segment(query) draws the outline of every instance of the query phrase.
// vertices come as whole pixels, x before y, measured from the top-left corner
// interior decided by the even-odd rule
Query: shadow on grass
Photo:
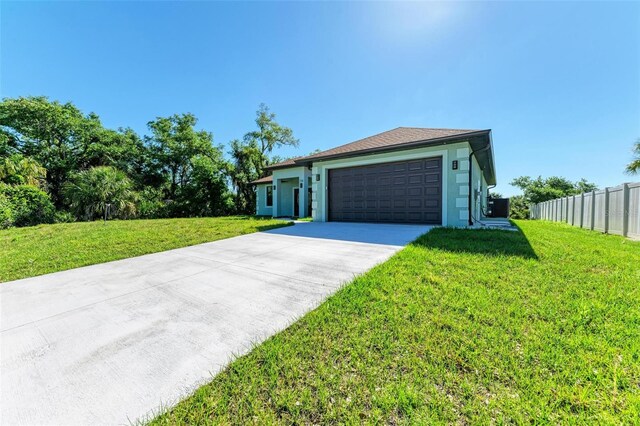
[[[528,259],[539,259],[525,235],[519,227],[517,231],[511,231],[492,229],[467,229],[445,228],[436,228],[414,241],[411,245],[442,250],[459,253],[469,253],[493,256],[516,256]]]
[[[294,223],[292,222],[284,222],[286,223],[282,223],[267,225],[262,225],[256,226],[257,233],[258,232],[262,232],[274,230],[280,228],[284,228],[289,227],[294,225]]]

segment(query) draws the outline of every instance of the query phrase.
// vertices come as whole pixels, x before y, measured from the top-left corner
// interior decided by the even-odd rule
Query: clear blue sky
[[[519,192],[507,184],[518,175],[560,175],[575,180],[584,177],[605,187],[633,179],[621,172],[630,159],[632,143],[640,136],[640,3],[519,3],[277,3],[59,2],[1,2],[1,63],[0,90],[2,97],[42,94],[61,101],[72,101],[86,112],[97,112],[107,127],[131,127],[143,134],[151,118],[190,111],[199,118],[199,127],[212,131],[217,143],[226,143],[252,129],[256,106],[265,101],[302,142],[299,150],[281,150],[277,154],[287,156],[325,149],[399,126],[493,129],[499,186],[497,190],[508,196]]]

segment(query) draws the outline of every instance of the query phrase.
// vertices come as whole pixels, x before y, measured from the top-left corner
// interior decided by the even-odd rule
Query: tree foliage
[[[257,129],[230,143],[230,160],[225,157],[225,148],[214,144],[211,132],[195,128],[198,122],[194,114],[176,114],[166,117],[158,117],[148,123],[149,134],[141,137],[130,128],[106,129],[96,113],[85,114],[73,104],[51,101],[45,97],[5,98],[0,104],[0,183],[11,186],[28,186],[42,189],[58,210],[55,216],[61,220],[69,220],[69,209],[78,219],[90,220],[101,216],[107,203],[112,205],[115,216],[124,218],[133,216],[156,217],[222,215],[237,212],[251,214],[255,213],[255,192],[250,182],[265,175],[265,166],[271,163],[272,152],[281,146],[298,146],[292,130],[279,124],[267,105],[260,104],[255,120]],[[0,223],[16,223],[11,200],[6,193],[0,201]]]
[[[34,186],[28,185],[14,185],[0,184],[0,220],[2,227],[17,226],[31,226],[43,223],[53,223],[56,210],[47,193]]]
[[[46,169],[33,159],[29,157],[25,157],[17,152],[16,154],[8,155],[4,157],[0,157],[0,182],[12,185],[29,185],[41,188],[45,185]]]
[[[522,176],[512,180],[510,185],[518,187],[523,191],[523,196],[510,197],[510,216],[516,218],[528,218],[528,213],[529,205],[590,191],[596,190],[597,186],[583,178],[577,182],[573,182],[565,178],[554,176],[547,178],[538,177],[534,179],[528,176]]]
[[[635,143],[633,147],[633,158],[631,162],[627,166],[625,170],[628,174],[636,174],[640,172],[640,138]]]
[[[255,121],[257,129],[246,134],[244,138],[245,143],[258,149],[260,154],[258,168],[258,174],[262,177],[263,170],[268,161],[268,156],[276,148],[284,146],[298,147],[300,141],[293,136],[293,132],[290,128],[280,125],[276,120],[276,116],[264,103],[259,106]]]

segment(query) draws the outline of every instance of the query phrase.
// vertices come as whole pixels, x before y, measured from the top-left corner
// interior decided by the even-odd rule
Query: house
[[[414,223],[455,226],[472,225],[486,214],[488,190],[496,184],[496,178],[490,130],[468,130],[400,127],[385,132],[314,154],[287,160],[267,167],[272,175],[254,181],[257,193],[256,214],[277,217],[299,217],[312,216],[314,221]]]

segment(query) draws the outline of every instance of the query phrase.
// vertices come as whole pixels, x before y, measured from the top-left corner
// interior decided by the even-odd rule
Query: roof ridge
[[[466,131],[471,132],[476,131],[480,131],[483,129],[468,129],[448,128],[427,127],[402,126],[399,127],[392,130],[394,130],[402,128],[405,129],[410,129],[431,130],[441,130],[460,131]]]

